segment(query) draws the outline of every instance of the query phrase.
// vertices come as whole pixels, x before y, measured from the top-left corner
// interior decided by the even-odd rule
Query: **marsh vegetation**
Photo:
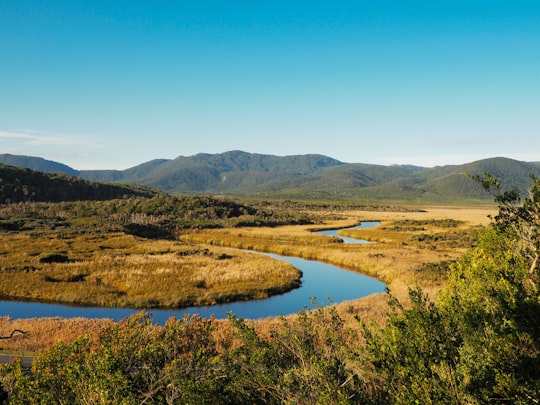
[[[402,279],[395,271],[409,270],[426,263],[456,258],[474,238],[473,228],[478,224],[459,218],[459,214],[470,210],[453,212],[416,210],[352,210],[347,206],[309,203],[252,201],[248,204],[205,197],[176,197],[158,196],[150,198],[131,198],[124,200],[8,204],[0,207],[2,215],[0,238],[0,296],[5,299],[29,300],[87,305],[151,308],[161,307],[176,308],[261,298],[291,290],[300,284],[300,272],[288,264],[270,258],[241,251],[251,250],[322,261],[377,277],[388,284]],[[355,237],[379,242],[361,249],[345,245],[338,239],[316,234],[314,230],[327,227],[340,227],[366,220],[383,218],[380,230],[341,231]],[[434,287],[441,282],[428,275]],[[410,272],[419,280],[423,273]],[[412,229],[410,224],[402,221],[417,221]]]
[[[434,296],[445,282],[445,274],[439,271],[431,272],[425,270],[425,265],[451,261],[461,256],[476,240],[478,231],[489,223],[488,214],[494,213],[493,208],[449,208],[427,207],[421,210],[407,210],[393,211],[351,210],[317,212],[318,224],[301,226],[283,226],[275,228],[249,228],[241,229],[233,228],[206,230],[192,230],[181,233],[181,239],[185,241],[274,253],[321,261],[376,277],[386,283],[393,292],[405,299],[408,286],[418,283]],[[343,229],[337,233],[349,237],[371,241],[376,243],[359,246],[343,244],[339,239],[317,234],[315,231],[323,229],[347,228],[355,225],[363,221],[381,221],[381,226],[364,229]]]
[[[190,276],[196,291],[208,289],[209,281],[200,279],[206,265],[212,274],[220,271],[205,262],[235,263],[223,276],[241,266],[236,260],[239,248],[297,256],[323,261],[376,276],[388,284],[391,293],[280,318],[249,322],[231,315],[225,322],[193,316],[170,320],[163,326],[155,325],[144,312],[119,322],[72,320],[1,320],[1,333],[20,328],[25,334],[1,343],[6,349],[41,353],[28,374],[18,362],[0,367],[0,381],[11,403],[224,403],[367,403],[376,404],[443,403],[476,404],[492,402],[536,403],[540,387],[537,265],[534,246],[521,242],[520,229],[539,229],[534,216],[517,217],[507,211],[490,209],[424,207],[420,210],[381,211],[335,208],[324,210],[304,207],[290,223],[277,226],[268,215],[270,226],[175,226],[173,237],[135,235],[118,222],[119,229],[90,233],[80,231],[95,219],[75,219],[69,227],[43,224],[32,229],[4,227],[3,252],[20,260],[2,264],[6,277],[35,273],[48,276],[39,281],[53,286],[92,283],[110,285],[144,275],[166,278],[168,265],[195,267],[197,275]],[[344,228],[339,233],[377,242],[369,245],[347,245],[334,238],[312,232],[324,228]],[[87,261],[99,264],[105,271],[98,275],[76,267]],[[376,229],[344,229],[363,221],[381,221]],[[529,211],[540,206],[538,194],[534,204],[524,205]],[[489,213],[499,221],[490,226]],[[240,278],[257,271],[250,267]]]
[[[118,306],[142,308],[161,307],[182,307],[239,300],[264,298],[270,294],[289,290],[299,285],[300,273],[292,266],[265,256],[209,246],[192,245],[166,240],[148,240],[120,233],[97,236],[78,236],[70,238],[48,237],[34,238],[24,235],[1,237],[3,253],[0,257],[0,295],[5,298],[47,301],[103,306]]]
[[[143,308],[158,307],[184,307],[196,305],[208,305],[236,300],[260,299],[298,287],[301,273],[290,265],[264,256],[228,249],[179,241],[176,236],[180,229],[208,227],[239,226],[239,222],[270,223],[305,221],[304,217],[279,210],[274,214],[225,200],[190,197],[183,198],[157,197],[150,199],[115,200],[102,202],[45,203],[23,203],[7,205],[0,208],[3,218],[0,235],[0,296],[5,299],[33,300],[107,306],[117,306]]]

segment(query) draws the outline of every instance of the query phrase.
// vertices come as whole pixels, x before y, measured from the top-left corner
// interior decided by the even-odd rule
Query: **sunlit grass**
[[[49,349],[60,341],[69,342],[83,335],[90,334],[97,335],[100,328],[112,322],[112,320],[106,319],[68,318],[70,319],[51,318],[11,319],[7,317],[0,317],[0,335],[5,336],[10,335],[12,331],[17,330],[25,332],[16,334],[10,339],[2,340],[0,344],[0,352],[5,351],[9,353],[15,352],[22,355],[33,355],[41,352],[46,349]]]
[[[324,223],[310,226],[302,225],[273,227],[233,228],[184,232],[179,241],[147,240],[122,233],[90,234],[62,237],[49,232],[41,234],[7,234],[0,236],[0,294],[12,298],[86,303],[93,305],[143,306],[171,306],[214,303],[227,300],[261,298],[278,288],[288,289],[297,284],[299,273],[290,266],[258,254],[251,254],[230,248],[250,249],[325,261],[377,277],[388,285],[392,293],[402,299],[407,296],[407,288],[417,283],[433,296],[445,284],[445,265],[467,251],[476,228],[490,223],[487,215],[495,212],[486,209],[426,208],[421,212],[363,211],[318,212]],[[57,318],[24,320],[0,319],[0,334],[8,334],[14,329],[27,330],[28,334],[1,342],[3,348],[20,352],[48,349],[60,340],[69,341],[82,334],[98,330],[106,320],[64,319]],[[384,321],[386,296],[381,294],[338,304],[339,313],[354,326],[356,316]],[[350,227],[361,221],[382,221],[380,227],[358,230],[341,230],[341,234],[370,240],[376,242],[368,245],[346,245],[326,236],[314,234],[313,229]],[[42,260],[54,254],[63,255],[69,260],[64,263],[47,263]],[[258,330],[269,329],[277,320],[256,321]],[[449,219],[457,221],[456,226],[442,226]]]
[[[487,214],[493,214],[491,210],[472,208],[428,208],[415,212],[389,212],[355,211],[343,212],[341,218],[331,217],[323,225],[305,226],[286,226],[274,228],[229,229],[190,231],[183,234],[182,239],[187,241],[254,250],[301,257],[306,259],[323,261],[376,277],[385,282],[396,295],[406,297],[408,288],[417,283],[425,288],[428,293],[435,295],[445,282],[444,274],[439,273],[435,276],[427,271],[416,271],[426,264],[451,261],[462,255],[474,242],[476,230],[490,222]],[[367,245],[349,245],[340,243],[334,238],[317,234],[312,231],[324,228],[344,228],[353,226],[363,221],[382,221],[379,227],[355,230],[343,229],[339,234],[375,242]],[[416,221],[420,224],[413,229],[403,226],[408,221]]]
[[[181,307],[212,304],[237,300],[264,298],[272,294],[289,290],[299,286],[300,271],[286,263],[274,260],[266,256],[210,246],[196,246],[175,241],[149,240],[119,233],[106,235],[85,235],[72,238],[44,237],[31,237],[27,235],[0,235],[0,295],[5,298],[63,302],[90,305],[133,307]]]

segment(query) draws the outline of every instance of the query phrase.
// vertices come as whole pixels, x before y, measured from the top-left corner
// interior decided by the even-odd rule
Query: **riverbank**
[[[164,325],[170,317],[180,318],[186,315],[197,315],[208,318],[227,319],[229,312],[246,319],[257,319],[295,314],[304,309],[313,307],[311,297],[316,298],[319,304],[326,305],[353,299],[384,291],[385,285],[377,279],[368,277],[358,273],[344,270],[335,266],[315,261],[310,261],[294,257],[289,257],[260,253],[262,255],[268,255],[279,263],[288,263],[292,265],[302,273],[302,283],[300,287],[285,293],[258,300],[239,301],[209,306],[195,306],[179,309],[147,309],[154,323]],[[51,303],[0,301],[2,313],[16,319],[34,317],[63,317],[110,318],[117,321],[134,314],[137,310],[127,308],[89,307],[60,305]]]
[[[445,283],[445,265],[463,254],[474,243],[477,230],[491,222],[487,216],[497,211],[484,208],[425,207],[415,212],[383,212],[358,210],[342,212],[341,217],[337,220],[334,213],[329,213],[324,225],[302,226],[287,226],[272,228],[258,228],[206,230],[189,231],[182,235],[182,240],[197,243],[205,243],[216,246],[223,246],[267,252],[319,261],[366,274],[383,281],[397,298],[406,300],[408,295],[408,287],[417,284],[424,288],[429,295],[435,296]],[[312,232],[322,229],[348,228],[366,221],[380,221],[381,225],[374,228],[350,230],[344,229],[338,232],[342,235],[371,241],[376,243],[361,246],[344,244],[337,240]]]
[[[387,283],[392,293],[401,300],[406,300],[408,287],[418,284],[434,297],[445,283],[444,264],[461,255],[468,249],[476,229],[489,223],[487,215],[494,212],[485,209],[425,207],[421,212],[393,212],[351,211],[339,213],[339,218],[335,212],[329,213],[322,227],[331,228],[337,227],[342,228],[355,225],[362,221],[382,221],[381,226],[375,229],[358,230],[355,237],[371,240],[378,243],[362,246],[348,246],[321,235],[314,235],[311,229],[322,226],[288,226],[271,228],[248,228],[188,232],[182,236],[183,242],[197,241],[214,244],[208,249],[216,249],[218,244],[290,255],[297,255],[313,260],[319,260],[374,276]],[[70,341],[79,333],[94,333],[107,321],[101,320],[38,319],[30,320],[10,320],[4,318],[0,326],[0,333],[5,334],[16,328],[29,331],[27,336],[2,342],[3,347],[10,350],[42,350],[56,344],[59,340]],[[356,316],[366,319],[384,320],[387,298],[383,293],[363,299],[354,300],[338,305],[339,312],[353,323]],[[255,323],[265,330],[265,324],[271,324],[274,320],[262,320]],[[441,226],[450,219],[457,221],[452,228]],[[346,233],[353,231],[345,230],[339,232]]]
[[[53,233],[36,236],[23,233],[0,236],[3,253],[0,259],[0,298],[14,300],[48,302],[93,306],[139,308],[179,308],[197,305],[212,305],[225,302],[260,299],[299,287],[301,273],[291,265],[259,255],[223,248],[165,240],[151,240],[121,233],[103,234],[88,234],[66,237]]]

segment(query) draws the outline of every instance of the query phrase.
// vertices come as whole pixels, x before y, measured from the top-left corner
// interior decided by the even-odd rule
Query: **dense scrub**
[[[229,226],[271,226],[289,224],[309,223],[313,220],[303,211],[299,212],[287,207],[265,204],[255,207],[225,199],[221,199],[204,196],[177,196],[159,195],[151,198],[135,197],[105,201],[80,201],[49,203],[21,203],[0,205],[0,231],[10,231],[15,232],[24,231],[31,232],[54,231],[74,234],[119,231],[138,234],[148,232],[148,237],[165,238],[174,237],[174,231],[189,228],[211,228]]]
[[[483,234],[477,244],[464,257],[449,265],[448,284],[434,303],[418,288],[410,289],[410,303],[406,307],[389,295],[391,310],[385,325],[360,323],[360,328],[348,326],[333,308],[322,308],[285,320],[263,335],[247,322],[232,316],[226,324],[194,317],[171,321],[163,327],[153,325],[146,315],[140,314],[122,322],[105,327],[95,340],[86,335],[70,344],[60,344],[36,360],[30,374],[24,374],[20,362],[0,368],[0,379],[11,403],[156,403],[191,403],[232,404],[247,403],[344,404],[348,403],[377,404],[472,404],[495,403],[533,404],[540,402],[540,297],[538,287],[537,232],[539,228],[540,196],[534,189],[522,206],[503,206],[494,226]]]
[[[420,403],[516,403],[529,404],[539,400],[540,378],[540,307],[538,290],[530,285],[526,263],[522,256],[510,252],[507,237],[492,230],[483,236],[478,246],[451,267],[449,283],[436,304],[428,300],[419,288],[411,290],[412,308],[404,309],[394,300],[388,323],[384,328],[367,328],[367,348],[374,366],[385,383],[382,392],[386,402],[407,404],[416,401]]]

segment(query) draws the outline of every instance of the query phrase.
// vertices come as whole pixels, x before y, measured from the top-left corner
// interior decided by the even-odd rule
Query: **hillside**
[[[270,155],[254,154],[238,151],[233,151],[220,154],[199,154],[188,157],[181,156],[173,160],[153,160],[123,171],[82,171],[81,176],[87,179],[100,181],[107,180],[141,184],[154,186],[169,192],[187,193],[228,192],[248,191],[254,188],[268,186],[277,182],[303,177],[310,176],[322,169],[344,164],[334,159],[320,155],[299,155],[282,157]]]
[[[0,154],[0,164],[18,167],[23,167],[37,171],[52,173],[63,173],[72,176],[79,176],[80,172],[64,164],[48,160],[38,157],[25,156],[8,154]]]
[[[217,193],[264,197],[332,199],[357,199],[398,200],[443,202],[459,200],[492,200],[482,188],[465,177],[464,173],[481,175],[488,172],[498,178],[505,189],[517,188],[525,193],[530,184],[529,174],[540,175],[540,166],[536,163],[528,163],[500,157],[482,160],[462,165],[427,168],[409,165],[392,165],[388,166],[357,163],[346,163],[321,155],[301,155],[280,157],[269,155],[250,154],[245,152],[233,151],[220,154],[200,154],[189,157],[179,157],[173,160],[154,160],[123,171],[105,171],[81,172],[82,177],[97,180],[119,181],[153,186],[169,192],[184,193]]]
[[[372,200],[425,202],[472,202],[491,201],[491,197],[479,186],[465,177],[464,173],[479,175],[489,172],[499,179],[504,190],[516,188],[525,193],[531,183],[529,173],[540,177],[540,164],[536,162],[526,162],[500,157],[481,160],[461,165],[438,166],[431,168],[408,165],[392,165],[388,166],[358,163],[344,163],[324,155],[308,155],[278,156],[231,151],[220,154],[199,154],[187,157],[180,156],[175,159],[158,159],[149,161],[125,170],[88,170],[76,172],[86,180],[140,185],[154,187],[170,193],[191,194],[219,194],[249,196],[266,198]],[[44,159],[11,156],[10,159],[25,167],[43,164]],[[73,171],[67,166],[46,161],[48,170],[57,170],[64,166]]]
[[[138,186],[130,186],[92,182],[60,173],[55,174],[40,172],[25,168],[4,165],[0,164],[0,203],[29,202],[49,202],[95,200],[106,200],[137,196],[152,197],[159,192]]]

